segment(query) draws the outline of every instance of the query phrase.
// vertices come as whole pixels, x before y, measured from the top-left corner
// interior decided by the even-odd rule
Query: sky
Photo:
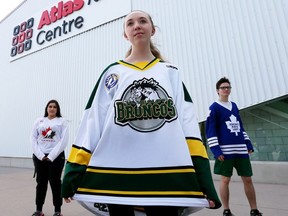
[[[17,7],[23,0],[0,0],[0,21],[7,15]]]

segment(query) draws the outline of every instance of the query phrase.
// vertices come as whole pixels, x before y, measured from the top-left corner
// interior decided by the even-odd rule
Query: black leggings
[[[171,206],[144,206],[144,209],[147,216],[159,216],[163,215],[168,216],[178,216],[178,211],[179,207]],[[134,214],[134,210],[133,206],[125,205],[108,204],[108,207],[110,216],[124,216],[122,215],[129,216],[135,216]]]
[[[55,206],[55,211],[61,211],[62,202],[61,191],[61,176],[63,169],[65,161],[65,156],[63,151],[53,162],[45,161],[43,161],[39,160],[33,153],[33,160],[35,168],[36,176],[36,180],[37,184],[36,189],[36,207],[38,211],[42,211],[43,204],[44,204],[47,191],[48,184],[48,180],[49,181],[52,192],[53,202],[54,208]]]

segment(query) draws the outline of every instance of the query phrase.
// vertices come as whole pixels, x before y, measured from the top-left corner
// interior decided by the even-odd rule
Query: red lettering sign
[[[75,11],[77,11],[81,9],[84,5],[84,0],[75,0],[71,1],[71,0],[64,3],[62,2],[64,1],[60,1],[57,6],[54,6],[50,9],[50,13],[48,10],[43,11],[38,25],[38,30],[42,28],[43,26],[48,25],[49,25],[56,22],[64,17],[65,17],[71,14]]]

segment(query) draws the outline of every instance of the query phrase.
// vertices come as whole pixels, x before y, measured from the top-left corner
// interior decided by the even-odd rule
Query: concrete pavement
[[[0,215],[11,216],[27,216],[31,215],[35,209],[35,189],[36,183],[33,177],[33,169],[27,168],[22,168],[0,167]],[[288,199],[288,184],[268,184],[254,183],[259,209],[263,212],[263,216],[288,216],[288,204],[286,203]],[[236,216],[249,216],[249,206],[245,196],[242,183],[237,181],[232,181],[230,188],[230,197],[231,209]],[[93,216],[93,214],[86,210],[75,201],[69,204],[63,203],[62,212],[64,216]],[[43,210],[46,216],[53,216],[53,207],[50,187],[49,188]],[[218,215],[221,216],[223,209],[214,210],[204,209],[194,214],[196,216],[214,216]],[[219,181],[215,181],[215,185],[218,190]]]

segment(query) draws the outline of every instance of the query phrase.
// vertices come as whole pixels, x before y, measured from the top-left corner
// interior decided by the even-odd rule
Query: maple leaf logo
[[[52,139],[55,135],[55,131],[52,131],[52,130],[49,126],[46,130],[42,131],[42,136],[45,138],[51,138]]]
[[[237,118],[233,115],[230,116],[230,121],[226,121],[225,123],[226,123],[228,130],[229,128],[231,133],[235,133],[235,134],[237,137],[239,132],[240,134],[240,124],[238,120],[237,122]]]
[[[42,131],[42,136],[46,137],[45,136],[48,134],[49,131],[53,131],[52,130],[49,126],[46,130]]]

